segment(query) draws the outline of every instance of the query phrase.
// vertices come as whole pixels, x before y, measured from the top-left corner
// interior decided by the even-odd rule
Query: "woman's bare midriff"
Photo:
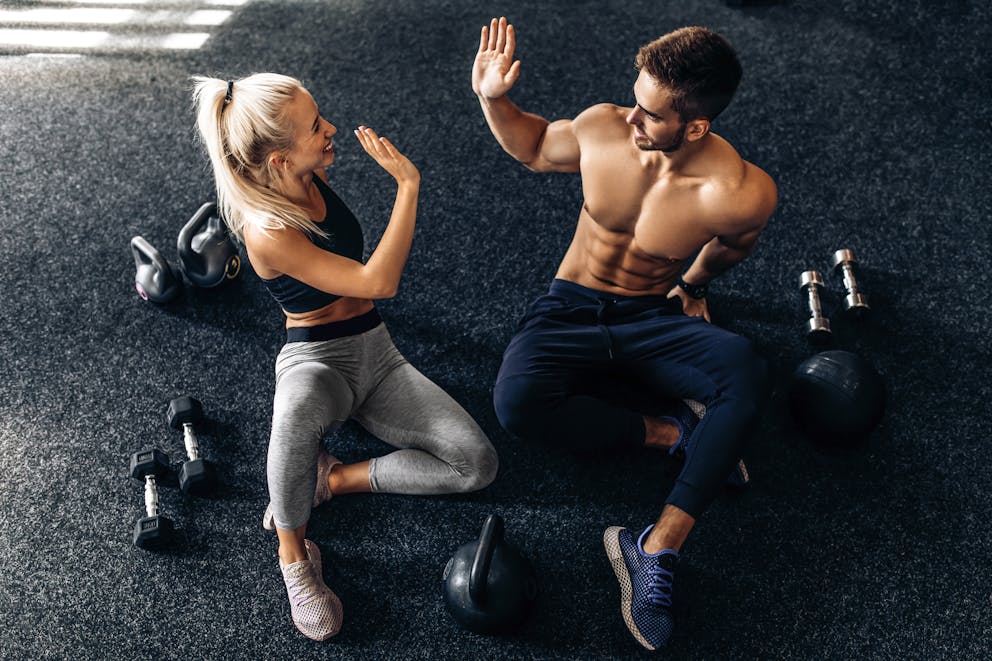
[[[310,327],[333,322],[346,320],[363,314],[373,309],[374,305],[372,300],[349,297],[344,297],[316,310],[303,313],[295,313],[285,312],[287,318],[286,327]]]

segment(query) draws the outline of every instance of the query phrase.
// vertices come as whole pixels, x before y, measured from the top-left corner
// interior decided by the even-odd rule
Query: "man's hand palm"
[[[473,77],[477,93],[489,98],[496,98],[504,95],[512,85],[507,76],[511,63],[508,58],[501,54],[480,53],[477,58]]]

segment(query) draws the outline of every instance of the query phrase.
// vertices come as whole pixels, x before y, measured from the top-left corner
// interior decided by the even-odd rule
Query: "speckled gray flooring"
[[[746,71],[739,95],[715,129],[777,180],[781,203],[753,258],[715,283],[710,303],[716,323],[751,337],[773,368],[775,388],[747,458],[755,481],[750,493],[720,497],[687,543],[676,589],[677,631],[667,655],[673,658],[988,659],[992,639],[989,338],[990,188],[990,11],[986,2],[791,1],[735,10],[715,0],[597,2],[336,0],[211,6],[204,2],[106,3],[105,24],[64,24],[67,14],[28,14],[31,10],[94,6],[65,2],[19,2],[0,5],[0,630],[0,659],[627,658],[641,655],[619,616],[616,584],[599,540],[607,525],[644,526],[654,518],[679,467],[651,452],[594,462],[519,443],[499,429],[490,398],[501,353],[527,303],[545,289],[572,233],[581,198],[577,176],[530,174],[504,154],[489,134],[468,83],[479,27],[493,14],[506,13],[518,27],[523,74],[513,99],[548,118],[567,117],[598,101],[629,103],[635,47],[681,24],[704,24],[727,34],[739,51]],[[199,72],[235,76],[265,69],[299,76],[312,89],[326,116],[344,130],[365,123],[394,138],[421,168],[424,182],[416,240],[399,296],[379,306],[402,352],[474,414],[499,449],[502,471],[490,489],[463,498],[342,497],[314,514],[311,536],[323,549],[327,579],[345,603],[345,629],[331,643],[311,643],[293,629],[271,538],[259,525],[266,498],[264,466],[276,352],[283,339],[280,314],[251,270],[221,289],[191,291],[164,308],[136,297],[128,240],[139,233],[174,261],[177,229],[213,190],[208,170],[193,137],[188,77]],[[844,246],[856,250],[875,316],[862,330],[836,319],[836,346],[861,351],[880,369],[890,390],[887,414],[863,451],[840,452],[817,448],[798,433],[784,405],[788,375],[807,354],[797,276],[807,267],[829,272],[831,252]],[[455,547],[473,537],[491,510],[506,517],[509,537],[533,559],[541,574],[541,596],[531,621],[512,637],[484,638],[461,631],[443,610],[440,573]],[[164,423],[167,400],[185,392],[201,398],[210,417],[201,437],[204,454],[219,464],[224,486],[214,499],[185,499],[167,480],[161,505],[183,531],[176,549],[155,555],[131,547],[129,528],[141,509],[141,489],[125,476],[128,453],[149,444],[164,448],[178,463],[183,440]],[[394,189],[345,130],[330,178],[375,241],[385,225]],[[387,451],[385,446],[351,425],[330,440],[336,454],[348,461]],[[829,311],[835,311],[839,281],[830,274]],[[200,26],[185,21],[196,10],[233,12],[199,16]]]

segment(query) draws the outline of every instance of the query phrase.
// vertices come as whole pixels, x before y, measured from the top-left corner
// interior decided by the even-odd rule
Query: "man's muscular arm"
[[[473,67],[472,84],[492,133],[505,151],[534,171],[551,171],[574,172],[579,170],[579,146],[570,120],[561,120],[551,123],[539,116],[524,112],[505,96],[519,77],[520,61],[514,61],[515,31],[505,18],[493,19],[490,26],[482,28],[479,47]]]
[[[754,250],[761,232],[765,227],[777,203],[777,189],[772,179],[758,168],[754,168],[751,181],[745,181],[739,194],[719,197],[732,203],[732,209],[727,213],[728,219],[717,232],[716,236],[705,244],[689,268],[682,276],[689,285],[705,285],[749,256]],[[674,286],[668,297],[678,296],[682,299],[684,311],[691,316],[702,316],[709,322],[710,317],[705,299],[692,299],[678,286]]]
[[[694,285],[703,285],[708,283],[720,274],[742,261],[752,253],[757,243],[758,236],[764,225],[759,228],[742,234],[717,236],[703,246],[696,259],[683,276],[685,281]]]

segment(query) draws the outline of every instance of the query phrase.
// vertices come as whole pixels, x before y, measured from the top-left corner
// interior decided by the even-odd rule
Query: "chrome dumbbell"
[[[850,249],[841,249],[834,252],[832,260],[835,272],[842,274],[846,295],[844,299],[845,310],[857,318],[863,318],[870,309],[865,297],[859,290],[855,272],[858,263]]]
[[[810,316],[807,322],[807,334],[810,339],[816,341],[822,341],[830,338],[831,332],[829,319],[823,314],[819,292],[824,286],[823,280],[818,272],[813,269],[802,273],[800,277],[800,290],[805,293]]]

